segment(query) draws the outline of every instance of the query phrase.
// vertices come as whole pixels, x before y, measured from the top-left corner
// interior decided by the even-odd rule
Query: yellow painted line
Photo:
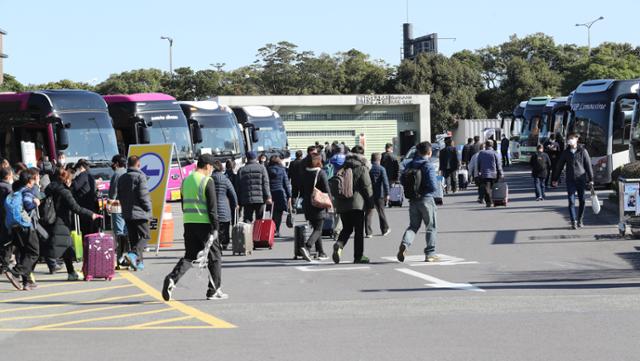
[[[219,328],[235,328],[236,326],[223,320],[178,301],[173,301],[165,302],[162,297],[160,292],[155,289],[140,279],[132,273],[128,272],[123,272],[119,274],[153,298],[166,304],[174,309],[198,319],[207,324]]]
[[[33,327],[25,330],[45,330],[51,328],[59,328],[62,326],[72,325],[90,322],[109,320],[130,317],[135,317],[144,315],[154,314],[171,311],[175,310],[171,308],[163,308],[163,309],[141,312],[132,313],[115,315],[100,317],[78,320],[54,324],[44,325]],[[127,327],[121,327],[119,329],[123,330]]]
[[[191,319],[194,317],[192,316],[186,315],[188,316],[184,316],[167,319],[149,322],[130,326],[126,327],[128,329],[140,329],[152,326],[168,323]]]
[[[73,281],[61,280],[61,282],[57,283],[45,284],[39,283],[37,289],[56,287],[68,285],[77,285],[86,284],[88,283],[80,280],[78,281]],[[124,278],[119,277],[117,278],[112,279],[112,282],[115,281],[123,280]]]
[[[63,307],[68,306],[89,304],[119,300],[145,296],[148,294],[144,293],[137,293],[139,294],[128,295],[124,296],[112,297],[95,300],[87,301],[76,303],[73,302],[60,304],[34,306],[22,307],[7,309],[0,310],[0,314],[4,313],[21,311],[28,310],[45,309]]]
[[[5,321],[21,320],[58,317],[74,315],[107,310],[124,308],[129,307],[137,306],[139,304],[128,304],[124,305],[118,305],[101,307],[86,309],[58,313],[38,315],[26,316],[20,316],[4,318],[0,318],[0,322]],[[141,304],[145,304],[158,303],[154,301],[148,303],[146,302]]]
[[[0,303],[7,303],[19,301],[24,301],[29,300],[40,299],[52,297],[71,295],[94,292],[99,291],[119,289],[132,287],[133,285],[128,284],[126,285],[112,286],[106,287],[87,289],[85,290],[69,291],[54,293],[41,295],[22,297],[4,300],[0,300]],[[38,292],[37,291],[29,291],[33,293]]]
[[[40,332],[63,331],[69,332],[70,331],[124,331],[122,330],[132,331],[164,330],[191,330],[214,329],[220,329],[212,326],[151,326],[138,329],[129,329],[121,327],[80,327],[58,328],[36,329],[31,328],[27,329],[15,328],[0,328],[0,332]]]

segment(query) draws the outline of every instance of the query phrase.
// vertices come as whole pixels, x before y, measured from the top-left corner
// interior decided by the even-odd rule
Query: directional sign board
[[[128,156],[137,155],[140,159],[141,164],[140,169],[147,177],[147,184],[150,194],[152,205],[152,218],[150,224],[150,236],[149,245],[154,244],[159,246],[159,239],[165,202],[165,197],[167,186],[173,148],[173,144],[156,144],[152,145],[130,145]]]

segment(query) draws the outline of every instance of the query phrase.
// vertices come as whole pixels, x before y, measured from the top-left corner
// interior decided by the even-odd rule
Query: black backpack
[[[411,200],[420,199],[422,195],[422,169],[410,167],[405,172],[402,178],[402,183],[404,190],[404,194],[406,198]]]
[[[40,206],[40,216],[39,220],[41,225],[46,226],[50,226],[55,224],[57,216],[56,214],[54,201],[52,196],[47,196],[43,201]]]

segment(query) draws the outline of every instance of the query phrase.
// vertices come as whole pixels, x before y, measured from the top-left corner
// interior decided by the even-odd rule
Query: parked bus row
[[[612,172],[617,168],[631,161],[638,159],[638,145],[640,145],[640,130],[638,124],[640,100],[640,79],[624,80],[601,79],[585,81],[567,96],[554,98],[550,97],[535,97],[520,103],[511,114],[503,115],[503,130],[512,139],[511,154],[520,159],[528,161],[538,144],[543,144],[553,134],[562,147],[567,134],[574,132],[580,136],[580,140],[591,156],[594,172],[594,183],[602,185],[612,183]],[[505,129],[505,118],[518,119],[522,125],[519,129],[514,129],[513,124],[519,123],[512,120],[510,129]]]
[[[23,93],[0,93],[0,155],[12,162],[38,162],[47,159],[56,159],[59,152],[64,152],[67,162],[74,162],[82,158],[89,160],[91,164],[90,172],[96,178],[99,191],[107,192],[111,176],[110,159],[114,154],[127,154],[129,146],[135,144],[174,144],[175,148],[168,185],[166,200],[180,200],[180,186],[183,178],[193,171],[197,155],[204,153],[212,154],[223,163],[232,158],[238,168],[244,164],[246,152],[250,150],[269,155],[277,154],[288,161],[289,155],[287,137],[282,120],[277,112],[261,106],[231,108],[212,101],[178,101],[169,95],[158,93],[101,96],[92,92],[80,90],[45,90]],[[24,155],[23,142],[35,143],[35,155]]]

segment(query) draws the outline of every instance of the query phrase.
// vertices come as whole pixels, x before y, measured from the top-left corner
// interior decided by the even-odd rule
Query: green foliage
[[[26,86],[24,90],[35,90],[48,89],[52,90],[61,89],[78,89],[91,91],[95,91],[95,87],[90,84],[82,82],[77,82],[67,79],[63,79],[63,80],[41,84],[30,84]]]
[[[158,69],[140,69],[136,70],[128,71],[118,74],[112,74],[103,82],[96,86],[96,90],[101,94],[126,94],[150,92],[161,92],[165,91],[165,86],[170,78],[169,74]]]
[[[18,81],[17,81],[15,77],[9,74],[4,74],[4,79],[2,84],[0,84],[0,92],[19,92],[24,90],[24,86]]]

